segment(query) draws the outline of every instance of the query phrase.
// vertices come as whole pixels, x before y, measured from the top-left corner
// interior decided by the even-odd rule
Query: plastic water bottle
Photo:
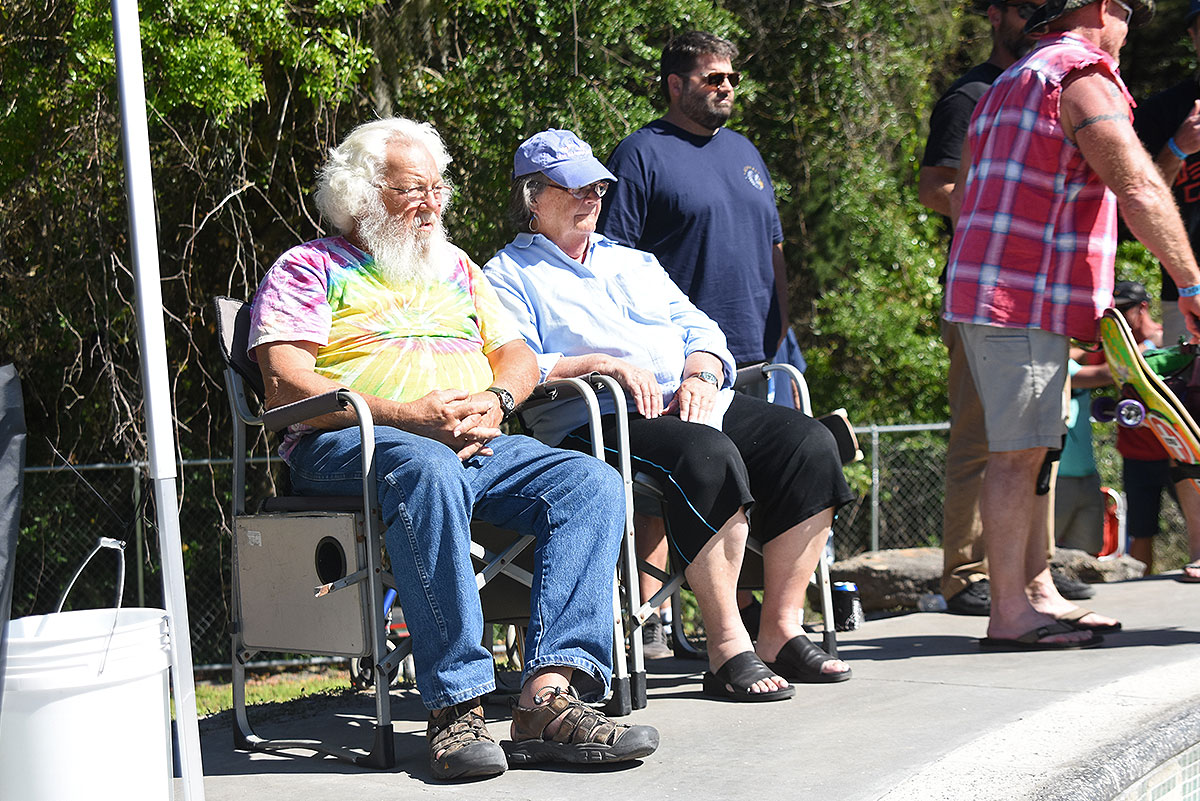
[[[857,586],[854,582],[846,581],[837,581],[832,584],[832,601],[835,626],[835,631],[851,631],[858,630],[863,625],[865,618]]]
[[[942,595],[938,593],[927,592],[921,595],[918,600],[918,609],[923,612],[942,612],[946,611],[947,607],[946,601]]]

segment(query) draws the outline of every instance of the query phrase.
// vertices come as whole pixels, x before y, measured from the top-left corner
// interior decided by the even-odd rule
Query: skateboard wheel
[[[1142,424],[1146,416],[1146,410],[1144,405],[1140,401],[1133,399],[1124,399],[1116,404],[1116,415],[1117,423],[1122,426],[1128,428],[1134,428]]]
[[[1116,418],[1116,412],[1117,402],[1112,396],[1099,396],[1094,399],[1091,405],[1091,415],[1097,422],[1104,423],[1108,423],[1113,422]]]

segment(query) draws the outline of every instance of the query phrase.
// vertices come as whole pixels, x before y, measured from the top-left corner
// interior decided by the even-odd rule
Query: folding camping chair
[[[261,373],[247,355],[251,309],[243,301],[222,297],[214,300],[226,386],[233,415],[233,488],[234,534],[231,611],[232,669],[235,748],[265,751],[306,750],[378,769],[395,766],[388,687],[412,646],[407,638],[394,647],[387,641],[386,619],[394,594],[394,581],[382,564],[384,527],[376,493],[373,420],[366,402],[354,392],[341,389],[258,414],[253,412],[246,387],[260,403],[264,394]],[[266,739],[256,734],[248,718],[245,695],[245,669],[253,654],[263,651],[334,656],[357,660],[375,691],[376,711],[371,748],[366,754],[313,740]],[[363,492],[349,497],[278,496],[264,499],[257,513],[247,513],[246,494],[248,427],[259,425],[276,432],[309,419],[347,408],[354,411],[362,439]],[[521,556],[529,560],[534,537],[475,524],[471,548],[483,601],[485,619],[519,623],[527,619],[531,563],[521,567]],[[628,664],[614,658],[613,690],[607,706],[610,715],[626,714],[633,708]],[[584,396],[598,432],[598,405],[586,382],[569,378],[538,390],[547,395],[573,389]],[[621,654],[625,638],[618,593],[614,586],[614,639]]]
[[[639,606],[630,627],[639,628],[667,597],[671,597],[676,616],[672,629],[673,649],[677,657],[700,658],[704,656],[686,639],[679,613],[681,609],[680,596],[685,580],[682,567],[671,563],[667,571],[641,561],[640,568],[663,583],[662,589]],[[592,375],[591,379],[597,390],[613,392],[617,410],[617,435],[623,475],[628,476],[639,509],[647,511],[641,501],[650,501],[665,518],[666,497],[656,478],[641,472],[631,474],[629,459],[627,420],[623,396],[616,396],[620,389],[615,379],[607,376]],[[756,383],[765,381],[771,373],[778,372],[791,380],[801,401],[801,413],[811,416],[808,387],[803,375],[795,367],[785,364],[760,364],[741,368],[734,379],[734,389],[741,391]],[[831,556],[826,548],[813,578],[820,592],[823,623],[823,648],[831,656],[837,658],[837,642],[828,567]],[[745,559],[739,581],[739,588],[758,589],[762,586],[761,544],[751,536],[747,543],[747,553],[759,558]],[[842,449],[843,463],[862,458],[855,442],[848,442]],[[845,428],[853,439],[852,429],[846,424]]]

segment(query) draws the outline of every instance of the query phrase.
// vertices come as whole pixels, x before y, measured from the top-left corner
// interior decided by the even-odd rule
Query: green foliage
[[[49,441],[76,460],[136,458],[143,455],[136,330],[128,243],[112,23],[109,4],[100,0],[52,0],[48,5],[19,0],[4,6],[0,32],[0,89],[8,101],[0,118],[0,211],[7,223],[0,235],[0,294],[7,312],[0,321],[0,352],[13,355],[29,388],[30,462],[46,463]],[[201,311],[208,297],[232,287],[226,269],[212,270],[217,263],[240,265],[240,294],[248,294],[257,278],[255,242],[274,248],[286,235],[293,242],[300,191],[288,184],[301,163],[306,182],[321,146],[315,140],[341,103],[357,97],[373,53],[360,34],[358,20],[380,0],[342,0],[303,4],[264,0],[237,2],[148,2],[141,10],[141,44],[160,227],[159,234],[170,352],[183,451],[208,455],[218,385],[208,373],[204,351],[211,344]]]
[[[635,5],[614,0],[594,0],[575,4],[481,2],[465,7],[456,4],[438,5],[428,17],[393,15],[378,32],[381,80],[387,87],[386,111],[432,121],[442,133],[455,160],[452,168],[462,201],[449,226],[458,240],[476,259],[484,260],[512,237],[503,220],[513,153],[522,139],[549,126],[574,129],[603,159],[623,137],[657,115],[652,104],[659,49],[673,33],[695,26],[728,34],[733,32],[731,17],[702,4],[668,0]],[[423,48],[404,50],[400,44],[413,41],[426,42]]]
[[[806,350],[816,409],[847,406],[857,424],[874,423],[936,422],[946,419],[944,379],[947,355],[939,337],[938,319],[942,291],[934,270],[909,269],[866,263],[854,274],[840,279],[822,296],[811,333],[813,340],[824,345]]]
[[[1156,4],[1156,14],[1149,25],[1131,32],[1121,52],[1121,73],[1135,99],[1142,99],[1178,82],[1196,68],[1195,52],[1183,24],[1190,0],[1160,0]]]
[[[762,0],[730,4],[748,30],[746,68],[764,87],[755,100],[743,102],[744,123],[782,189],[781,215],[791,278],[792,318],[808,359],[816,409],[845,405],[855,421],[883,423],[945,420],[944,353],[936,333],[940,291],[936,281],[944,250],[937,224],[916,201],[916,164],[923,146],[928,109],[936,93],[926,82],[929,72],[941,73],[941,60],[958,53],[962,12],[928,0],[907,0],[899,4],[868,0],[845,4],[790,3],[777,15],[778,3]]]
[[[448,140],[460,194],[448,223],[459,244],[481,261],[511,237],[502,219],[512,154],[521,139],[549,125],[574,129],[604,158],[622,138],[660,113],[656,82],[658,53],[670,36],[691,27],[712,30],[738,41],[745,81],[733,124],[760,147],[777,183],[789,262],[792,319],[809,359],[816,406],[845,405],[855,421],[887,423],[944,419],[944,356],[937,336],[938,286],[947,233],[915,200],[916,174],[931,102],[956,76],[986,55],[987,27],[953,0],[864,0],[825,4],[795,0],[514,2],[510,0],[300,0],[146,0],[140,11],[171,375],[182,453],[199,456],[222,453],[227,412],[213,365],[209,297],[220,293],[248,296],[279,251],[323,232],[310,203],[314,174],[326,152],[351,126],[379,114],[403,114],[432,121]],[[0,352],[14,355],[30,390],[31,463],[46,463],[49,440],[77,461],[142,456],[140,396],[110,11],[104,0],[17,0],[0,7],[0,142],[0,211],[9,223],[0,233]],[[1167,0],[1155,27],[1136,33],[1129,45],[1131,86],[1153,86],[1191,60],[1187,44],[1165,20],[1181,15],[1185,0]]]

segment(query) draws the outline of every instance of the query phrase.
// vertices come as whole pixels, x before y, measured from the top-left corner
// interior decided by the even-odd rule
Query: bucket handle
[[[116,550],[118,554],[118,575],[115,605],[116,609],[120,609],[123,597],[125,565],[124,552],[126,545],[125,541],[118,540],[106,537],[100,537],[92,550],[79,566],[62,595],[55,610],[55,614],[61,612],[65,604],[67,596],[73,587],[75,582],[94,556],[101,550],[105,548]]]
[[[124,551],[126,542],[106,537],[100,537],[95,546],[78,568],[60,599],[55,612],[60,613],[75,582],[94,556],[101,550],[106,548],[115,550],[118,555],[118,578],[113,623],[106,639],[104,653],[100,663],[97,675],[102,675],[105,669],[109,648],[117,626],[123,596],[125,568]],[[40,635],[42,630],[50,617],[46,615],[34,636]]]

